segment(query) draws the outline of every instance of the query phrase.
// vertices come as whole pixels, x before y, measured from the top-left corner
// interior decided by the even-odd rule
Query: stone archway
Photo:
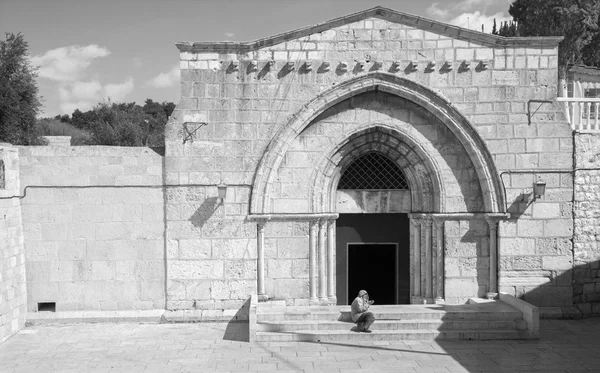
[[[341,144],[336,147],[318,162],[310,184],[312,187],[309,195],[312,212],[336,212],[336,192],[341,170],[356,159],[369,152],[376,151],[387,156],[399,166],[405,173],[411,187],[411,199],[414,212],[445,212],[445,185],[436,159],[428,155],[427,148],[424,144],[420,144],[411,133],[401,132],[396,128],[392,128],[385,125],[365,123],[364,127],[353,133]]]
[[[445,220],[479,219],[476,213],[486,215],[502,213],[505,209],[503,190],[490,153],[474,127],[447,101],[432,91],[413,82],[386,73],[373,73],[350,80],[318,96],[297,113],[272,139],[259,163],[255,176],[251,200],[251,219],[264,222],[276,219],[282,220],[307,221],[309,226],[309,290],[311,304],[335,302],[333,266],[335,247],[335,192],[341,169],[355,158],[370,151],[381,152],[402,166],[412,185],[412,208],[410,216],[412,303],[444,298],[443,226]],[[356,125],[352,133],[341,133],[334,142],[319,150],[320,158],[311,163],[304,159],[304,168],[313,169],[311,183],[302,186],[310,195],[301,197],[306,203],[292,210],[272,207],[273,186],[284,159],[288,159],[288,149],[295,149],[297,154],[303,154],[302,148],[294,148],[297,139],[305,135],[312,123],[317,123],[325,112],[346,100],[362,94],[379,94],[379,92],[408,102],[434,119],[438,127],[451,135],[455,144],[461,148],[473,171],[471,178],[476,184],[482,208],[448,210],[445,200],[447,196],[444,167],[438,163],[432,143],[410,129],[410,123],[399,126],[389,126],[385,123],[369,121]],[[260,263],[264,244],[264,223],[259,225],[258,244],[258,258],[259,296],[264,293],[260,285],[264,282],[263,267]],[[490,253],[495,253],[495,247],[490,247]]]
[[[329,108],[353,96],[370,91],[383,91],[407,99],[431,113],[451,131],[465,149],[474,165],[483,195],[483,202],[487,213],[503,213],[506,209],[505,197],[500,178],[493,161],[492,155],[472,124],[453,107],[451,103],[431,90],[412,81],[388,73],[374,72],[347,81],[323,93],[304,106],[285,126],[281,128],[270,142],[257,167],[253,184],[250,210],[252,214],[267,214],[272,211],[269,198],[273,180],[288,148],[296,137],[319,115]]]

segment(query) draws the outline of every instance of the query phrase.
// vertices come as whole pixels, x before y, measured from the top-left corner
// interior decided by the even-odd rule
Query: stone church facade
[[[173,248],[174,256],[169,258],[171,282],[185,288],[201,281],[213,290],[213,275],[235,268],[234,274],[223,273],[225,292],[241,288],[244,295],[257,286],[258,296],[282,298],[293,304],[348,302],[355,292],[348,293],[348,278],[363,275],[363,284],[375,273],[348,263],[349,240],[358,244],[357,238],[340,237],[336,220],[348,214],[375,214],[386,225],[385,213],[404,235],[395,241],[397,253],[384,259],[402,266],[389,290],[407,303],[460,302],[498,290],[498,268],[501,291],[524,292],[545,283],[548,291],[537,299],[542,302],[550,295],[554,304],[571,304],[571,289],[552,282],[549,273],[571,267],[572,257],[556,246],[572,237],[570,174],[547,174],[542,171],[572,168],[572,133],[558,105],[546,105],[536,115],[536,123],[527,123],[528,100],[552,100],[557,90],[557,38],[507,39],[458,28],[380,8],[251,43],[181,43],[182,98],[167,133],[166,176],[168,183],[228,184],[235,198],[216,209],[205,209],[198,216],[202,229],[190,230],[186,220],[166,230],[170,245],[212,248],[210,257],[188,260]],[[380,154],[402,171],[409,187],[403,190],[338,189],[338,181],[348,167],[368,154]],[[537,179],[546,180],[548,198],[532,203],[531,189]],[[344,228],[364,237],[355,221],[344,219]],[[174,198],[172,208],[189,205],[189,195]],[[369,243],[388,240],[382,230]],[[200,277],[192,270],[203,265]],[[519,214],[519,219],[510,219],[510,213]],[[499,235],[501,256],[497,263]]]
[[[43,303],[54,303],[57,311],[150,309],[199,310],[230,315],[244,305],[252,293],[263,299],[284,299],[288,305],[349,304],[357,289],[365,286],[380,304],[464,303],[468,298],[506,291],[535,305],[571,313],[574,303],[583,314],[593,312],[598,274],[597,213],[597,135],[574,133],[556,99],[558,38],[501,38],[378,7],[335,20],[248,43],[180,43],[181,98],[167,126],[164,154],[147,149],[96,147],[2,147],[14,189],[2,191],[14,214],[11,245],[28,283],[15,306],[33,312]],[[15,190],[24,198],[13,198]]]

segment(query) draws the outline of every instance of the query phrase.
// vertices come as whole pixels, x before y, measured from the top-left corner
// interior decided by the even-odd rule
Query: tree
[[[41,108],[41,104],[36,83],[37,73],[36,69],[32,66],[28,57],[28,45],[22,34],[6,33],[4,41],[0,41],[0,142],[7,142],[17,145],[36,145],[43,144],[44,140],[40,137],[41,130],[36,118]]]
[[[521,36],[564,36],[563,40],[559,45],[559,77],[564,80],[569,64],[576,64],[580,63],[597,66],[600,59],[598,48],[600,43],[599,31],[600,19],[600,2],[596,0],[516,0],[509,6],[509,12],[516,24],[517,34]],[[500,36],[513,36],[504,34],[501,27]]]
[[[71,136],[71,145],[76,146],[84,145],[88,142],[89,135],[88,131],[83,130],[75,127],[68,122],[68,120],[63,120],[65,116],[58,115],[54,118],[42,118],[37,120],[42,130],[42,135],[47,136]]]
[[[500,27],[500,28],[496,34],[502,36],[507,37],[518,37],[519,35],[517,25],[514,21],[510,21],[510,23],[508,22],[503,22]]]
[[[82,130],[89,135],[86,141],[87,145],[134,146],[164,147],[164,132],[168,118],[175,108],[175,104],[171,102],[157,102],[147,98],[143,106],[138,105],[134,102],[126,103],[113,103],[109,101],[100,103],[91,110],[84,112],[77,109],[73,112],[70,118],[66,115],[56,117],[56,119]]]

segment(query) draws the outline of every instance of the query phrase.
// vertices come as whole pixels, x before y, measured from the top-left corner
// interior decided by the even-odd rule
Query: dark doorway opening
[[[361,289],[368,289],[369,297],[378,304],[397,304],[397,263],[398,265],[397,254],[398,248],[397,244],[384,244],[363,243],[359,244],[348,244],[348,299],[353,299]]]
[[[359,290],[365,289],[377,304],[410,304],[410,222],[407,214],[397,213],[383,214],[341,214],[336,222],[336,292],[339,305],[345,305],[350,304],[356,296]],[[352,259],[355,254],[359,259]],[[365,270],[368,275],[364,276]]]

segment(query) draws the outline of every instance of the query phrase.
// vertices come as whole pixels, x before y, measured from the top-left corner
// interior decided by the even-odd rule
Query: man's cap
[[[358,294],[359,297],[361,297],[367,294],[368,294],[366,290],[360,290]]]

